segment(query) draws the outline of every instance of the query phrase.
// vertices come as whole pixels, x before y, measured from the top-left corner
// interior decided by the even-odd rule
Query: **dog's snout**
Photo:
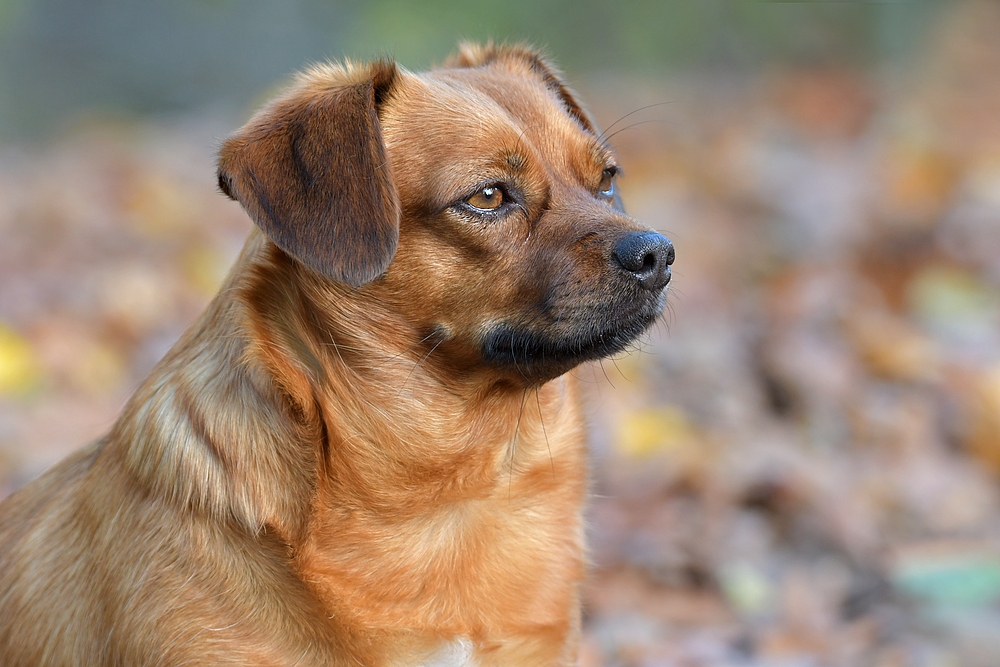
[[[674,262],[674,247],[668,238],[656,232],[634,232],[628,234],[619,241],[614,250],[614,258],[624,270],[632,274],[644,289],[652,291],[661,289],[670,281],[671,273],[669,266]]]

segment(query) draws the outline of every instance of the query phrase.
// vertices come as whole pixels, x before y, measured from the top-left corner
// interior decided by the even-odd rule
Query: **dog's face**
[[[674,250],[667,239],[637,224],[622,211],[616,191],[617,161],[566,88],[536,55],[526,50],[465,47],[449,67],[416,76],[384,63],[349,73],[330,71],[312,73],[292,95],[264,112],[224,147],[219,167],[222,189],[242,202],[260,226],[287,252],[332,279],[356,285],[358,298],[391,307],[405,319],[417,341],[454,369],[485,367],[522,382],[537,383],[559,375],[582,362],[620,352],[661,314]]]

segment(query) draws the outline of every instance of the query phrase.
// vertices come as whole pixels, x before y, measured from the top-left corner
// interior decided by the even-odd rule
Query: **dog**
[[[7,666],[182,665],[326,666],[575,665],[581,620],[580,589],[586,563],[582,513],[587,485],[584,419],[573,367],[625,350],[661,315],[674,252],[669,240],[625,215],[617,195],[618,161],[555,68],[528,46],[464,45],[441,67],[416,75],[385,59],[366,64],[320,65],[308,71],[222,145],[218,162],[218,187],[244,208],[256,225],[216,299],[143,382],[108,435],[55,466],[0,505],[0,664]]]

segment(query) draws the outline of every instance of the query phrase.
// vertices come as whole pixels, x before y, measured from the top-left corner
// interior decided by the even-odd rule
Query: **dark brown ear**
[[[359,71],[349,72],[324,66],[304,74],[289,94],[266,107],[224,144],[219,154],[218,185],[227,196],[239,201],[257,225],[284,251],[326,277],[359,287],[384,273],[395,253],[399,234],[400,205],[383,141],[378,112],[396,82],[397,71],[393,62],[379,61]]]
[[[459,45],[458,52],[450,57],[444,64],[451,67],[476,67],[485,66],[495,63],[512,63],[525,65],[532,72],[541,78],[547,87],[552,90],[565,106],[568,113],[580,123],[584,130],[597,135],[595,126],[587,113],[576,99],[574,94],[562,80],[562,76],[558,69],[537,50],[523,44],[508,45],[504,44],[499,45],[489,42],[484,45],[464,42]]]

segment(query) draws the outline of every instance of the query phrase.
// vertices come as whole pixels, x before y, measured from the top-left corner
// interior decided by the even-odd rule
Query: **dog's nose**
[[[671,272],[669,266],[674,262],[674,247],[668,238],[656,232],[631,232],[619,241],[614,250],[614,257],[621,267],[633,275],[644,289],[654,291],[662,289],[671,280]]]

